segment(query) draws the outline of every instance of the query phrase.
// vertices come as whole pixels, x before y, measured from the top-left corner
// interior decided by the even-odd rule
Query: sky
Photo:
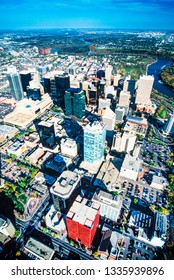
[[[170,30],[174,29],[174,0],[0,0],[0,30],[17,30],[22,29],[22,30],[46,28],[105,28],[128,29],[133,29],[164,30],[168,29]]]

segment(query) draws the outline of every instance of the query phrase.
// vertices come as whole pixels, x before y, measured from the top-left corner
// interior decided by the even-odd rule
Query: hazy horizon
[[[40,0],[36,1],[32,0],[29,1],[25,0],[1,0],[0,8],[1,6],[0,30],[24,30],[70,28],[84,28],[117,29],[121,30],[123,29],[164,30],[172,30],[174,21],[173,19],[174,9],[174,0],[145,0],[102,0],[94,2],[91,0],[58,0]]]

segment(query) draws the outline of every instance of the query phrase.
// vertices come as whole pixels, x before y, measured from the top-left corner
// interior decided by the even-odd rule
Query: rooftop
[[[53,253],[54,255],[54,250],[37,240],[31,237],[30,237],[25,246],[25,249],[29,252],[36,256],[37,257],[42,260],[48,260],[52,259]]]
[[[55,123],[50,122],[42,121],[37,125],[42,126],[49,127],[53,127],[51,126]]]
[[[132,157],[131,155],[127,154],[125,157],[124,162],[123,160],[122,168],[127,169],[133,170],[137,172],[139,172],[140,167],[141,163],[141,160],[138,158]]]
[[[9,148],[10,151],[16,151],[21,148],[21,147],[25,144],[18,141],[16,141],[16,142],[12,144]]]
[[[18,129],[15,127],[14,127],[7,125],[0,125],[0,135],[3,135],[7,137],[8,135],[9,137],[11,133],[15,133],[14,134],[18,132]]]
[[[141,125],[147,125],[147,119],[139,117],[131,116],[127,116],[126,120],[129,122],[131,122]]]
[[[67,170],[61,174],[54,184],[51,189],[51,191],[54,195],[58,195],[58,196],[66,198],[70,196],[72,192],[76,187],[80,180],[80,176],[77,173]]]
[[[88,203],[87,199],[82,199],[79,195],[76,200],[74,202],[67,215],[67,218],[69,218],[73,220],[74,221],[78,222],[78,223],[90,228],[92,227],[94,221],[100,207],[96,202],[95,205],[95,210],[93,207],[92,203]]]
[[[105,124],[103,122],[95,121],[93,122],[92,122],[86,125],[86,127],[84,129],[85,132],[90,132],[88,133],[93,132],[102,132],[105,127]]]

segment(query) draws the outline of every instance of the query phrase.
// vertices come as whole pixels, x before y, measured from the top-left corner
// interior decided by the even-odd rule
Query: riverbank
[[[154,77],[154,81],[153,88],[159,92],[160,93],[167,97],[174,99],[174,92],[166,85],[161,82],[160,73],[161,75],[161,70],[165,68],[163,67],[167,67],[171,65],[172,64],[172,60],[162,59],[158,59],[157,61],[152,63],[152,64],[148,66],[147,73],[149,75],[155,76]]]
[[[161,73],[160,72],[160,77],[163,83],[167,86],[173,91],[174,91],[174,63],[173,61],[171,65],[167,67],[163,67]]]

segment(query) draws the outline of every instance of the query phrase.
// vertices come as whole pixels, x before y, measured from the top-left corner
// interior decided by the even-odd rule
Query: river
[[[148,66],[147,73],[149,75],[153,75],[154,77],[154,81],[153,88],[160,92],[161,93],[169,97],[170,97],[174,98],[174,91],[173,91],[168,87],[161,82],[160,80],[160,76],[159,76],[162,69],[163,68],[166,66],[169,66],[172,62],[172,60],[160,59],[157,60],[157,61],[152,64]]]

